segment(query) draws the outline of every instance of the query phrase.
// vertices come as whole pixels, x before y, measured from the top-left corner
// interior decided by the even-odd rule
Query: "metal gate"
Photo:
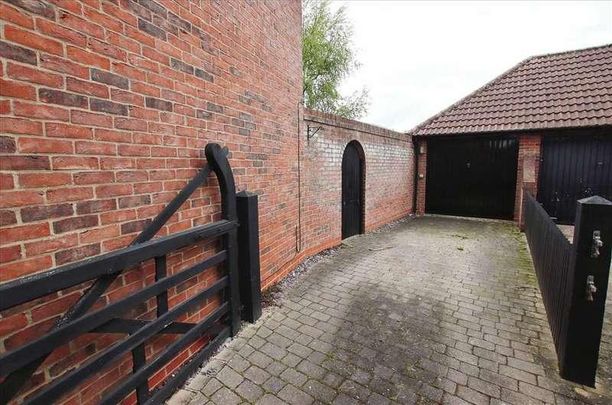
[[[426,211],[429,213],[477,217],[513,219],[515,201],[518,146],[516,138],[512,136],[469,136],[471,137],[435,138],[431,137],[427,139],[427,172],[426,195]]]
[[[562,136],[544,137],[541,168],[539,182],[538,199],[551,217],[561,224],[574,224],[577,200],[594,195],[598,195],[608,199],[612,199],[612,128],[609,135],[593,134],[589,132],[572,136]]]
[[[239,273],[256,269],[256,276],[243,277],[244,281],[257,282],[256,286],[246,286],[248,291],[259,287],[259,256],[257,243],[256,198],[250,195],[236,196],[234,181],[225,150],[215,143],[206,146],[206,156],[208,163],[134,241],[129,247],[37,274],[25,277],[0,285],[0,311],[13,308],[51,294],[73,289],[80,284],[92,282],[79,300],[58,320],[53,328],[41,336],[0,355],[0,403],[6,403],[15,397],[48,356],[56,349],[86,334],[95,333],[127,334],[125,338],[96,353],[38,390],[24,401],[29,404],[51,404],[121,356],[132,351],[133,372],[103,394],[102,404],[116,404],[135,390],[138,403],[157,404],[170,395],[225,339],[238,331],[241,319],[240,309]],[[223,218],[218,221],[159,238],[150,240],[198,187],[205,183],[211,171],[215,173],[219,183]],[[100,308],[94,305],[123,271],[148,261],[155,261],[155,282],[129,295]],[[168,275],[166,259],[170,253],[210,238],[220,238],[220,249],[205,260],[183,270]],[[148,381],[154,374],[200,338],[207,338],[208,342],[201,350],[195,352],[183,367],[170,376],[153,391],[149,391]],[[168,291],[204,274],[206,270],[214,267],[225,270],[207,282],[206,288],[169,307]],[[178,339],[168,345],[156,357],[147,359],[145,346],[150,339],[161,334],[181,335]],[[182,317],[210,299],[220,299],[219,305],[198,322],[181,322]],[[126,316],[132,309],[151,299],[156,300],[156,319],[148,320]],[[253,320],[261,313],[257,308],[250,308],[244,316]],[[238,257],[238,232],[242,241],[246,241]]]
[[[356,141],[352,141],[346,147],[343,155],[342,164],[342,237],[343,239],[363,232],[362,223],[362,219],[363,189],[362,185],[363,177],[363,167],[360,146]]]

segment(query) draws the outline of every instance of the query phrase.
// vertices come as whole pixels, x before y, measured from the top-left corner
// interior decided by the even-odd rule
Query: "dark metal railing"
[[[541,205],[529,192],[525,191],[523,205],[525,216],[524,228],[532,257],[558,358],[560,373],[563,378],[583,384],[594,386],[600,345],[609,275],[612,239],[612,203],[598,196],[577,200],[576,221],[573,243],[568,240]]]
[[[57,348],[87,333],[125,333],[127,337],[94,355],[27,397],[25,402],[31,404],[47,404],[53,402],[126,353],[132,351],[133,373],[104,393],[101,404],[115,404],[135,390],[138,403],[158,403],[168,396],[228,337],[238,332],[241,318],[238,260],[238,219],[245,224],[240,230],[242,240],[257,240],[257,203],[256,195],[240,203],[248,209],[237,212],[237,200],[233,176],[226,156],[227,152],[216,144],[209,144],[206,148],[207,165],[194,178],[140,235],[126,248],[9,282],[0,285],[0,312],[93,280],[92,285],[46,334],[0,356],[0,377],[5,377],[0,385],[0,403],[7,403],[19,393],[21,389],[47,357]],[[220,187],[223,219],[178,233],[150,240],[196,189],[205,182],[211,171],[215,173]],[[88,312],[122,271],[152,259],[155,264],[155,282],[125,297],[102,308]],[[222,249],[201,262],[174,274],[167,275],[166,255],[202,240],[222,237]],[[170,308],[168,304],[168,290],[198,276],[211,267],[225,266],[225,273],[205,289]],[[208,343],[179,370],[164,381],[156,391],[149,392],[148,379],[188,346],[204,336],[209,338]],[[242,272],[257,273],[245,278],[250,290],[259,289],[259,252],[257,243],[244,246],[243,253],[248,260],[241,260]],[[148,340],[160,334],[175,334],[182,335],[147,364],[144,347]],[[156,320],[122,319],[122,314],[153,297],[157,301]],[[211,298],[222,296],[222,303],[198,323],[179,322],[180,318]],[[259,301],[249,300],[249,312],[257,311]]]

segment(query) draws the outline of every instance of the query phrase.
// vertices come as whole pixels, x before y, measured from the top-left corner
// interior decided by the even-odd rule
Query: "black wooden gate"
[[[342,164],[342,237],[343,239],[363,232],[362,221],[363,187],[362,188],[363,174],[363,164],[360,151],[360,146],[356,141],[352,141],[346,147],[343,155]]]
[[[562,136],[544,137],[541,168],[539,179],[538,199],[543,205],[548,214],[561,224],[574,224],[577,200],[594,195],[598,195],[608,199],[612,199],[612,128],[608,135],[594,135],[590,132],[586,132],[572,136]]]
[[[427,171],[426,194],[426,211],[429,213],[477,217],[512,219],[515,201],[518,148],[516,138],[512,136],[474,136],[469,137],[437,138],[431,137],[427,139]]]
[[[94,333],[127,334],[126,338],[100,351],[40,389],[25,400],[29,404],[50,404],[126,353],[132,351],[133,373],[103,394],[102,404],[115,404],[135,390],[139,403],[157,404],[172,393],[225,339],[238,331],[241,319],[240,304],[237,233],[239,220],[249,226],[240,228],[240,232],[257,232],[257,218],[250,218],[248,212],[257,213],[255,197],[247,195],[243,196],[241,213],[237,211],[237,201],[233,176],[224,150],[218,144],[209,144],[206,148],[207,165],[194,178],[133,242],[129,247],[45,272],[25,277],[0,285],[0,312],[33,301],[50,294],[72,289],[82,283],[93,282],[81,297],[46,334],[0,356],[0,403],[6,403],[16,396],[37,369],[54,350],[85,334]],[[223,219],[178,233],[150,240],[196,189],[205,182],[212,170],[219,181]],[[121,272],[149,260],[155,260],[155,282],[125,297],[98,309],[90,310]],[[173,274],[166,274],[166,256],[172,252],[209,238],[221,238],[221,249],[203,261]],[[223,266],[226,270],[205,288],[172,307],[168,304],[168,291],[204,273],[208,268]],[[201,338],[209,338],[206,346],[194,354],[184,366],[167,379],[155,391],[149,392],[148,379],[182,351]],[[147,341],[160,334],[177,334],[181,337],[171,343],[156,357],[147,362],[145,347]],[[198,323],[180,322],[180,317],[195,310],[200,305],[215,297],[222,299],[220,305]],[[250,243],[243,249],[246,256],[241,257],[242,268],[256,269],[257,277],[246,277],[258,281],[259,253],[247,251],[257,247],[256,235],[240,237]],[[138,305],[151,299],[156,299],[157,315],[155,320],[130,319],[124,315]],[[251,308],[247,317],[256,318],[260,312]]]

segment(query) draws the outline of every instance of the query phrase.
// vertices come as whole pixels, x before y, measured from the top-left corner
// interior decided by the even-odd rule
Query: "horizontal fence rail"
[[[528,191],[524,192],[525,231],[558,358],[560,374],[565,379],[591,386],[595,385],[599,348],[601,340],[612,251],[612,202],[598,196],[589,197],[577,201],[576,219],[573,242],[571,244],[541,205]]]
[[[250,195],[241,197],[240,205],[248,208],[238,213],[234,179],[226,156],[228,151],[213,143],[206,146],[207,164],[177,196],[128,247],[30,276],[0,284],[0,310],[19,311],[21,305],[83,285],[84,293],[48,332],[0,355],[0,404],[9,403],[49,355],[56,349],[64,346],[87,334],[126,334],[124,338],[90,355],[79,364],[27,396],[23,401],[28,404],[47,404],[55,402],[87,380],[131,351],[132,357],[132,373],[101,394],[101,404],[115,404],[135,391],[138,404],[158,404],[166,398],[229,337],[238,332],[241,314],[238,260],[238,239],[252,242],[242,249],[246,258],[241,273],[257,275],[256,284],[244,286],[250,291],[259,288],[259,255],[256,231],[257,198]],[[221,192],[222,220],[151,240],[150,239],[205,180],[212,171],[216,174]],[[153,282],[102,307],[92,307],[121,273],[136,266],[154,262],[155,278]],[[167,256],[201,241],[220,239],[220,248],[203,260],[184,269],[168,274]],[[186,361],[151,392],[149,388],[149,379],[201,338],[203,346]],[[147,359],[145,345],[158,335],[180,335],[154,357]],[[169,305],[169,291],[196,279],[200,288],[173,305]],[[152,299],[156,303],[154,320],[130,319],[126,314]],[[210,304],[205,313],[200,313],[198,322],[185,322],[181,319],[202,310]],[[249,300],[249,313],[259,313],[260,301]],[[239,228],[239,220],[249,225]],[[255,283],[251,276],[244,281]],[[213,273],[206,270],[220,269]]]
[[[212,258],[170,277],[165,278],[161,281],[153,284],[125,298],[66,324],[42,337],[24,345],[16,350],[0,355],[0,375],[5,375],[23,366],[42,355],[47,354],[54,348],[62,345],[82,334],[87,333],[129,309],[135,305],[159,294],[178,284],[196,276],[211,266],[222,263],[226,257],[225,252],[221,252]],[[201,293],[203,299],[205,294],[210,295],[227,286],[227,279],[223,278],[214,285]],[[165,320],[170,312],[151,323],[147,323],[139,331],[158,323],[162,328],[166,326],[160,319]]]
[[[32,300],[97,278],[104,275],[115,273],[132,266],[153,258],[163,256],[171,252],[193,244],[203,239],[222,235],[237,227],[236,221],[223,220],[218,222],[204,225],[171,235],[95,257],[87,260],[60,267],[50,271],[25,277],[0,285],[0,310],[4,310]]]

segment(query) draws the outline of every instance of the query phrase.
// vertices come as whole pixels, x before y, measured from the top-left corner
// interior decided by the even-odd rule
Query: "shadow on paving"
[[[608,318],[601,352],[600,373],[596,390],[570,383],[558,378],[555,353],[524,236],[510,223],[435,217],[427,217],[403,223],[382,232],[351,238],[333,255],[319,261],[285,292],[279,307],[270,307],[256,324],[249,325],[185,386],[168,403],[231,403],[296,404],[323,403],[452,403],[497,404],[580,403],[603,404],[612,401],[610,386],[610,323]]]

